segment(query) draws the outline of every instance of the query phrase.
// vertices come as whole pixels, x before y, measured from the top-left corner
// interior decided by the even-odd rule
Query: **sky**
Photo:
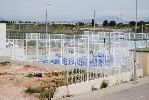
[[[0,0],[0,19],[7,20],[5,19],[18,20],[24,20],[39,21],[43,21],[44,23],[46,16],[46,10],[47,8],[48,16],[48,21],[69,21],[73,20],[92,19],[93,17],[93,11],[97,11],[96,14],[96,18],[100,17],[109,16],[111,17],[114,16],[121,18],[121,13],[122,15],[122,19],[127,21],[134,20],[135,20],[135,4],[136,0]],[[149,0],[138,0],[138,20],[144,20],[145,18],[149,18]],[[45,4],[50,3],[51,5],[46,6],[48,5]]]

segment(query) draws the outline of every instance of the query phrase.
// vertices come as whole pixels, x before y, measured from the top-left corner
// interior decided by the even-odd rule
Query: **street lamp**
[[[94,32],[92,34],[92,43],[94,41],[93,38],[93,37],[95,34],[95,15],[97,11],[94,11],[94,22],[93,20],[94,24],[94,29],[93,27]]]
[[[146,48],[148,44],[147,43],[147,32],[148,28],[146,26]]]
[[[123,33],[123,23],[124,25],[123,20],[123,14],[121,14],[121,21],[122,25],[121,30]]]
[[[136,1],[136,19],[135,32],[135,44],[134,57],[134,85],[136,82],[136,42],[137,30],[137,0]]]
[[[48,36],[47,31],[47,8],[46,11],[46,36]],[[45,4],[48,6],[51,4],[49,3]]]
[[[95,33],[95,18],[96,20],[95,16],[97,15],[95,15],[97,11],[94,11],[94,35]]]
[[[47,30],[48,32],[47,23],[47,7],[46,10],[46,39],[45,37],[46,41],[46,46],[45,55],[45,59],[46,61],[47,49],[47,41],[48,37]],[[47,3],[46,6],[49,6],[50,4],[51,3]]]

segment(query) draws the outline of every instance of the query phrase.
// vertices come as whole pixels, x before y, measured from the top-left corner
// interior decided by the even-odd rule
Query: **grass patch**
[[[34,88],[28,87],[25,91],[25,92],[30,94],[37,93],[39,95],[37,97],[41,99],[42,100],[46,100],[49,96],[49,91],[47,90],[43,87],[38,88]]]
[[[29,87],[24,91],[27,93],[40,93],[41,91],[41,89],[37,88],[33,88]]]

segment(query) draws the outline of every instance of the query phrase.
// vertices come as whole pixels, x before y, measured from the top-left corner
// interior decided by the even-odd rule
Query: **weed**
[[[5,65],[9,64],[11,62],[6,62],[8,61],[4,62],[1,62],[0,64]]]
[[[108,82],[104,80],[101,85],[100,89],[105,88],[108,86]]]
[[[31,78],[35,76],[33,74],[29,74],[24,77],[26,77]]]
[[[91,87],[92,91],[99,90],[93,86]]]

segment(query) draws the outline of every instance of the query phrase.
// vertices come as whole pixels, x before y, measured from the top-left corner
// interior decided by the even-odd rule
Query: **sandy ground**
[[[40,99],[36,97],[36,96],[28,94],[29,93],[25,93],[25,89],[30,86],[35,87],[39,87],[44,80],[45,82],[49,80],[49,76],[44,75],[42,78],[38,77],[35,77],[31,78],[25,77],[27,74],[32,73],[32,74],[35,73],[41,72],[39,73],[44,73],[49,72],[45,69],[39,68],[27,65],[24,66],[22,65],[13,64],[3,65],[0,64],[0,100],[36,100]]]

